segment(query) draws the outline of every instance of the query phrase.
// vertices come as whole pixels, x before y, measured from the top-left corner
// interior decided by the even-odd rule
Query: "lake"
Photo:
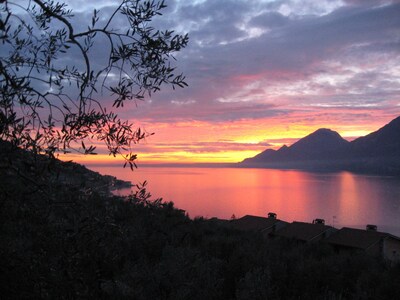
[[[108,174],[133,183],[148,181],[148,190],[155,199],[161,197],[166,201],[173,201],[176,207],[185,210],[191,218],[199,216],[229,219],[233,214],[238,218],[248,214],[260,216],[266,216],[269,211],[277,213],[278,218],[289,222],[294,221],[310,222],[316,218],[323,218],[327,224],[336,227],[348,226],[358,228],[365,228],[365,224],[374,224],[378,226],[378,230],[388,232],[400,236],[400,178],[358,175],[347,172],[329,173],[315,173],[291,170],[254,169],[232,168],[195,168],[173,167],[141,167],[133,172],[121,167],[107,167],[91,166],[90,168],[103,174]],[[127,194],[130,190],[121,190],[121,194]]]

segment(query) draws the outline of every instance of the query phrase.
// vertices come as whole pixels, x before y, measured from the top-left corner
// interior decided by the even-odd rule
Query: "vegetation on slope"
[[[0,161],[1,228],[0,233],[0,268],[1,296],[6,299],[19,298],[67,299],[76,298],[109,299],[398,299],[400,295],[400,265],[392,265],[361,253],[338,254],[326,245],[316,244],[299,244],[293,241],[281,240],[265,240],[258,234],[235,231],[217,220],[196,219],[192,220],[182,211],[175,208],[172,203],[165,203],[160,200],[148,201],[148,194],[143,190],[126,198],[110,196],[91,188],[56,181],[49,171],[32,177],[34,169],[12,168],[13,164],[3,152]],[[64,172],[60,167],[59,174]]]

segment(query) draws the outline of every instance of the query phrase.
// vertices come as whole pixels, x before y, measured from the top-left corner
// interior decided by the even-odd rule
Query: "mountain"
[[[238,165],[244,167],[255,167],[316,170],[332,171],[347,170],[357,172],[363,172],[381,174],[400,175],[400,117],[397,117],[388,124],[376,131],[368,135],[349,142],[341,137],[337,132],[323,128],[316,131],[301,139],[289,147],[284,146],[278,150],[268,149],[251,158],[247,158]]]
[[[0,139],[0,180],[3,184],[6,182],[12,182],[19,179],[16,177],[20,176],[34,182],[38,185],[50,185],[54,188],[72,190],[76,189],[96,192],[97,194],[106,195],[110,194],[112,190],[131,187],[133,183],[121,180],[113,176],[107,175],[102,175],[99,173],[88,169],[84,166],[70,161],[62,161],[55,158],[51,159],[49,157],[39,154],[35,155],[31,152],[14,146],[10,143]]]
[[[400,155],[400,116],[399,116],[388,124],[376,131],[363,137],[358,138],[352,142],[353,151],[356,155],[369,156],[376,156],[395,157]]]
[[[325,129],[323,128],[316,131],[298,141],[289,147],[285,145],[278,150],[267,149],[254,157],[246,159],[244,162],[253,162],[260,163],[264,162],[289,161],[316,160],[328,159],[334,157],[348,149],[350,143],[344,139],[336,132],[329,129]]]
[[[318,130],[305,137],[286,149],[283,156],[287,156],[290,160],[309,159],[315,160],[318,159],[327,159],[332,157],[339,153],[343,152],[348,148],[349,142],[341,137],[338,133],[329,129],[318,129]]]

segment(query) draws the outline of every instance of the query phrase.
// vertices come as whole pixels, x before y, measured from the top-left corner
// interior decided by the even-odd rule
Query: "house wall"
[[[367,249],[366,252],[367,253],[370,255],[378,257],[382,255],[382,243],[380,242],[376,242],[376,243]]]
[[[310,241],[313,242],[317,242],[325,239],[332,235],[333,233],[337,232],[337,229],[335,228],[328,228],[328,229],[319,235],[315,237]]]
[[[274,225],[268,228],[261,230],[263,237],[268,238],[270,238],[270,234],[276,231],[281,229],[286,226],[287,226],[288,223],[287,222],[277,221]]]
[[[384,240],[383,249],[383,257],[386,259],[393,261],[400,261],[400,241],[396,239],[389,237]]]

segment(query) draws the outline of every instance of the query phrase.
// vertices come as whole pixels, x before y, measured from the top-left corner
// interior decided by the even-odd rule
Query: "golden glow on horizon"
[[[336,125],[334,120],[326,120],[322,118],[303,123],[295,119],[288,118],[284,120],[280,118],[263,120],[242,120],[234,122],[217,123],[199,122],[184,122],[173,125],[166,123],[144,124],[145,128],[156,134],[132,148],[138,155],[137,164],[166,163],[235,163],[254,156],[268,148],[277,150],[284,145],[289,146],[300,139],[320,128],[329,128],[338,132],[344,138],[351,140],[360,136],[364,136],[386,124],[385,122],[374,124],[348,124],[340,125],[338,120]],[[61,155],[62,160],[72,160],[79,163],[88,164],[123,164],[122,157],[113,157],[106,154],[90,155],[74,155]],[[98,146],[99,153],[105,153],[104,149]]]
[[[350,131],[352,130],[348,131],[347,131],[340,135],[344,138],[347,139],[352,139],[363,136],[367,135],[372,132],[371,131],[361,130]]]
[[[195,154],[187,152],[150,153],[138,153],[137,165],[143,164],[174,163],[234,163],[239,162],[249,157],[257,155],[260,151],[235,151],[219,152],[217,153],[213,152],[199,153]],[[122,157],[112,157],[108,155],[60,155],[59,158],[65,161],[71,160],[78,163],[85,164],[123,164],[124,162]]]

